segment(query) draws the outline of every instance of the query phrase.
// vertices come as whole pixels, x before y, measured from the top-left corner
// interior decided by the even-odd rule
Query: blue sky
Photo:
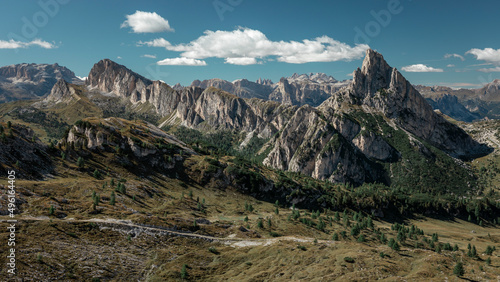
[[[369,47],[382,53],[391,66],[398,68],[413,84],[442,85],[457,87],[476,87],[500,77],[500,38],[498,34],[500,1],[482,1],[372,0],[350,1],[176,0],[154,1],[88,1],[66,0],[2,1],[3,6],[0,12],[0,65],[23,63],[58,63],[71,69],[79,76],[86,76],[94,63],[104,58],[109,58],[151,79],[160,79],[170,84],[180,83],[187,86],[195,79],[223,78],[230,81],[240,78],[250,79],[269,78],[276,82],[281,77],[297,73],[324,72],[340,80],[347,79],[352,71],[361,66],[364,50]]]

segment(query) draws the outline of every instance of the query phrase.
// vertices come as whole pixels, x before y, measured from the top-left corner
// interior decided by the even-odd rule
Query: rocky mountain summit
[[[32,99],[41,97],[48,94],[57,81],[61,79],[74,84],[81,84],[83,83],[72,71],[65,67],[57,64],[23,64],[5,66],[0,68],[0,102],[5,102],[22,99]]]
[[[450,123],[434,112],[432,108],[407,80],[394,68],[390,67],[380,54],[372,50],[368,50],[361,69],[357,69],[354,73],[352,83],[321,104],[318,108],[304,106],[298,109],[278,135],[269,142],[271,150],[264,164],[283,170],[298,171],[319,179],[327,179],[334,182],[347,182],[358,184],[365,182],[378,182],[389,183],[393,180],[390,173],[383,168],[384,164],[399,163],[405,158],[403,147],[408,146],[419,152],[421,156],[435,160],[436,156],[429,145],[436,147],[454,157],[468,158],[485,153],[486,148],[476,142],[460,128]]]

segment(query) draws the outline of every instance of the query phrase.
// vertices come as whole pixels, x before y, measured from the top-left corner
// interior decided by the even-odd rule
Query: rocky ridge
[[[77,84],[81,84],[83,83],[72,71],[65,67],[57,64],[23,64],[5,66],[0,68],[0,102],[5,102],[23,99],[32,99],[42,97],[50,93],[52,88],[58,80],[62,79],[70,83]]]

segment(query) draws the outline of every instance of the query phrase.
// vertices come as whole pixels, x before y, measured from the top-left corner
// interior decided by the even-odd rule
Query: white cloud
[[[150,47],[157,47],[170,48],[173,46],[168,41],[163,38],[158,38],[151,41],[145,41],[147,42],[140,41],[136,44],[139,46],[146,45]]]
[[[464,57],[458,54],[446,54],[445,53],[444,58],[448,59],[449,58],[458,58],[462,61],[466,60],[465,59]]]
[[[443,69],[440,69],[427,66],[423,64],[413,64],[415,65],[411,65],[403,67],[402,66],[402,70],[408,72],[443,72]]]
[[[34,40],[30,42],[26,42],[16,41],[12,39],[8,41],[0,40],[0,49],[12,49],[27,48],[31,46],[38,46],[42,48],[49,49],[58,48],[54,44],[40,39],[34,39]]]
[[[147,33],[168,32],[172,32],[175,30],[170,27],[168,20],[165,19],[156,13],[154,12],[150,12],[136,11],[135,13],[130,15],[126,15],[127,20],[122,23],[120,27],[122,28],[131,27],[133,33]]]
[[[156,59],[157,58],[156,55],[146,54],[145,54],[140,57],[142,57]]]
[[[455,67],[455,65],[453,64],[448,64],[447,67],[450,68]]]
[[[225,62],[229,64],[240,65],[250,65],[257,64],[257,60],[254,58],[243,57],[239,58],[227,58],[226,57]]]
[[[188,58],[183,57],[179,58],[168,58],[157,62],[158,65],[176,65],[195,66],[205,66],[206,62],[202,60],[197,60],[192,58]]]
[[[480,60],[498,65],[500,65],[500,49],[494,50],[496,49],[491,48],[479,49],[475,48],[466,52],[466,54],[471,54],[475,56],[477,60]]]
[[[122,59],[122,57],[121,56],[117,56],[117,59]]]
[[[500,67],[496,67],[492,68],[486,68],[478,69],[478,71],[487,73],[492,72],[500,72]]]
[[[145,45],[152,47],[162,47],[170,51],[180,52],[181,57],[197,59],[203,59],[213,57],[225,59],[226,63],[243,64],[257,64],[259,59],[267,58],[271,60],[270,56],[275,57],[281,62],[301,64],[301,63],[316,62],[350,61],[356,59],[362,58],[369,46],[365,44],[359,44],[352,47],[345,43],[340,42],[326,36],[319,37],[312,40],[306,39],[300,41],[272,41],[267,38],[265,34],[260,31],[247,28],[239,28],[232,31],[205,31],[203,35],[189,43],[173,45],[165,39],[161,38],[146,42],[139,41],[138,46]]]

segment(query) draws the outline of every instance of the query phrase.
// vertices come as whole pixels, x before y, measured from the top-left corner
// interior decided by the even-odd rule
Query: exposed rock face
[[[275,89],[269,96],[269,100],[276,101],[284,104],[295,105],[303,105],[307,104],[313,106],[318,106],[346,84],[341,82],[339,83],[331,77],[328,81],[323,80],[317,81],[310,80],[308,75],[303,75],[299,76],[296,74],[290,78],[281,78]],[[315,76],[311,75],[311,77],[316,78]]]
[[[76,93],[74,88],[68,84],[65,80],[61,79],[54,85],[50,93],[40,104],[45,105],[54,105],[60,103],[66,103],[66,104],[75,99],[79,99],[78,95]]]
[[[233,82],[226,81],[221,79],[211,79],[202,81],[196,80],[192,82],[191,86],[194,86],[206,89],[211,87],[218,88],[227,92],[243,98],[258,98],[267,100],[269,95],[273,89],[272,85],[269,85],[252,82],[245,79],[237,80]]]
[[[57,64],[21,64],[6,66],[0,68],[0,103],[22,99],[32,99],[41,97],[48,94],[57,81],[61,79],[74,84],[82,84],[83,82],[70,70],[65,67],[61,66]]]
[[[88,87],[119,97],[136,105],[149,103],[155,110],[158,115],[165,118],[160,127],[169,124],[180,124],[188,127],[212,130],[217,129],[236,129],[250,132],[254,131],[261,137],[269,137],[280,129],[286,119],[287,115],[282,113],[290,113],[290,106],[282,106],[278,103],[253,99],[243,99],[222,90],[212,87],[205,89],[195,86],[185,87],[176,91],[161,81],[151,81],[131,71],[125,67],[108,60],[103,60],[93,66],[87,80]],[[243,80],[233,84],[242,88],[248,83],[262,87],[266,86]],[[202,82],[194,84],[205,86]],[[217,85],[224,88],[224,83]]]
[[[390,176],[377,162],[393,163],[399,161],[401,154],[386,141],[393,136],[382,128],[407,132],[406,143],[411,144],[426,157],[433,158],[432,153],[415,138],[420,138],[455,157],[467,158],[485,153],[485,148],[476,142],[462,130],[435,113],[428,103],[398,71],[387,64],[381,55],[372,50],[368,50],[362,68],[355,71],[352,83],[338,92],[316,108],[305,106],[298,109],[286,124],[278,135],[267,144],[272,148],[263,164],[284,170],[298,171],[319,179],[327,179],[334,182],[348,182],[358,185],[364,182],[375,182],[390,183]],[[288,89],[287,81],[282,79],[283,88]],[[360,123],[360,119],[366,122]]]
[[[353,83],[325,102],[321,107],[332,107],[336,109],[340,108],[344,99],[354,105],[367,106],[382,113],[388,118],[393,119],[398,126],[414,135],[427,141],[431,144],[455,157],[462,158],[468,158],[483,153],[484,148],[477,143],[460,128],[448,122],[441,116],[434,112],[432,108],[418,92],[396,69],[389,66],[380,54],[372,50],[367,50],[367,54],[364,60],[362,69],[358,69],[354,72]]]
[[[179,149],[188,154],[196,154],[192,149],[188,148],[185,144],[174,137],[162,131],[152,124],[146,123],[135,123],[123,119],[115,118],[109,118],[105,119],[86,119],[79,123],[75,124],[66,137],[58,143],[65,146],[72,143],[76,146],[82,146],[94,151],[101,150],[114,151],[118,148],[123,151],[125,155],[131,156],[145,163],[149,166],[159,169],[172,169],[177,161],[182,161],[182,157],[179,153]]]
[[[500,102],[500,79],[496,79],[492,82],[487,84],[482,88],[476,91],[480,99],[485,101]]]
[[[500,112],[498,109],[500,105],[500,79],[497,79],[479,89],[453,89],[448,87],[438,86],[415,86],[418,90],[431,104],[435,108],[457,120],[468,121],[484,118],[496,119],[500,118]],[[447,96],[457,97],[457,101],[453,98]]]
[[[272,86],[273,84],[274,83],[270,80],[272,79],[264,79],[260,78],[255,82],[258,84]]]
[[[432,99],[426,99],[431,105],[434,109],[439,109],[443,113],[453,118],[461,121],[470,122],[480,119],[482,117],[477,113],[473,113],[467,109],[464,105],[461,104],[456,96],[446,94],[438,98]]]
[[[95,64],[91,70],[85,84],[91,87],[95,87],[101,91],[113,93],[123,98],[129,98],[133,101],[143,100],[148,100],[149,92],[147,88],[153,82],[138,74],[133,72],[127,68],[108,59],[104,59]]]

